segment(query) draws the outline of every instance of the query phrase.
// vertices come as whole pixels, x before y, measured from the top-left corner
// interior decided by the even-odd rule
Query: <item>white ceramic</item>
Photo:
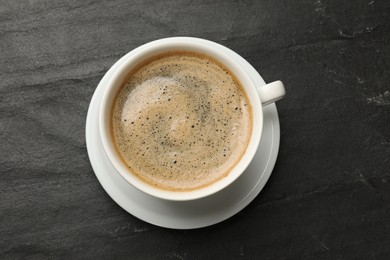
[[[237,54],[232,56],[232,51],[225,47],[210,41],[197,38],[185,37],[172,37],[151,42],[141,46],[132,51],[130,55],[126,55],[117,69],[110,78],[103,94],[100,106],[99,117],[99,125],[100,135],[104,149],[111,163],[118,173],[129,183],[138,189],[148,194],[162,199],[178,201],[185,201],[199,199],[213,194],[225,188],[235,181],[244,171],[248,166],[252,160],[258,148],[263,128],[263,114],[262,105],[266,105],[282,98],[285,93],[283,83],[279,81],[260,87],[258,82],[254,81],[249,75],[248,71],[237,61]],[[129,71],[144,60],[159,54],[178,50],[193,51],[206,54],[213,57],[227,67],[240,81],[246,92],[253,109],[253,123],[252,132],[247,149],[241,159],[234,167],[227,176],[212,184],[202,188],[190,191],[172,191],[160,189],[148,184],[132,174],[130,169],[126,166],[117,153],[112,140],[110,121],[111,119],[111,108],[116,95]]]
[[[177,229],[191,229],[209,226],[223,221],[239,212],[251,202],[261,191],[271,174],[277,158],[280,136],[279,120],[275,103],[263,108],[264,117],[263,132],[259,146],[253,160],[241,176],[232,184],[222,191],[202,199],[190,201],[172,201],[159,199],[144,193],[130,185],[118,174],[111,164],[103,148],[98,127],[98,112],[103,92],[113,73],[123,61],[126,56],[133,55],[129,53],[113,65],[100,82],[92,98],[89,108],[86,123],[86,143],[90,161],[96,176],[104,189],[114,201],[126,211],[139,219],[161,227]],[[266,84],[254,68],[242,58],[237,55],[236,59],[249,73],[252,79],[260,86]],[[231,55],[235,56],[236,54],[231,51]]]

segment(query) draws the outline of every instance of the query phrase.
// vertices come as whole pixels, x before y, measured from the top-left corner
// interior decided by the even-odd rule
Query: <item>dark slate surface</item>
[[[28,258],[34,259],[57,258],[97,258],[196,259],[206,258],[333,259],[388,259],[390,252],[390,1],[369,0],[349,1],[318,0],[210,1],[25,1],[2,0],[0,6],[0,259]],[[241,54],[259,71],[266,81],[284,80],[288,95],[278,106],[281,124],[281,139],[280,152],[274,172],[264,190],[247,208],[227,221],[204,229],[182,231],[160,228],[146,223],[128,214],[112,201],[99,184],[90,165],[85,144],[85,120],[90,99],[99,81],[112,64],[123,55],[139,45],[158,38],[180,35],[196,36],[212,40],[227,46]]]

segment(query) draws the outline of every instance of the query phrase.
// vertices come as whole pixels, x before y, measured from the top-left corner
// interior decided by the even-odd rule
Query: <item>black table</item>
[[[34,259],[61,258],[200,259],[204,258],[299,259],[309,258],[330,259],[388,259],[390,252],[390,2],[385,0],[333,1],[328,0],[292,1],[75,1],[25,1],[3,0],[0,7],[0,259],[27,257]],[[99,81],[116,60],[137,46],[155,39],[181,35],[200,37],[220,43],[234,50],[248,60],[268,82],[280,79],[285,83],[288,96],[277,104],[281,127],[280,153],[272,175],[262,192],[248,207],[230,219],[210,227],[194,230],[173,230],[156,227],[134,217],[123,210],[107,195],[97,180],[89,162],[85,142],[85,121],[90,100]]]

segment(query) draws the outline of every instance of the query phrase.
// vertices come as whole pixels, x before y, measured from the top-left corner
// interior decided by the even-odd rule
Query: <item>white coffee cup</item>
[[[154,41],[143,45],[135,49],[127,55],[124,61],[114,73],[106,87],[100,106],[99,117],[99,126],[100,134],[105,152],[116,171],[131,185],[145,193],[161,199],[180,201],[184,201],[197,199],[205,197],[215,193],[227,187],[237,179],[245,170],[252,160],[256,152],[259,145],[263,126],[263,113],[262,106],[272,103],[282,98],[285,94],[284,84],[280,81],[276,81],[258,88],[247,72],[230,53],[229,49],[216,43],[203,39],[188,37],[173,37]],[[112,114],[111,111],[116,94],[122,86],[123,82],[129,71],[144,60],[159,54],[178,50],[202,53],[212,57],[226,66],[238,79],[246,92],[253,111],[253,127],[248,147],[238,163],[234,167],[227,176],[205,187],[190,191],[170,191],[161,189],[153,186],[143,181],[134,175],[121,159],[115,148],[112,138],[110,123]]]

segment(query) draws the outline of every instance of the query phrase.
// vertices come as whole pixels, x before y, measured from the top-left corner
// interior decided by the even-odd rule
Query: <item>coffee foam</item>
[[[157,57],[130,74],[128,82],[123,86],[116,99],[113,111],[112,130],[117,149],[123,160],[133,173],[146,182],[160,188],[170,190],[192,190],[206,186],[228,175],[230,171],[240,159],[245,151],[249,141],[252,125],[252,112],[245,93],[239,83],[232,74],[211,58],[191,53],[172,53]]]

